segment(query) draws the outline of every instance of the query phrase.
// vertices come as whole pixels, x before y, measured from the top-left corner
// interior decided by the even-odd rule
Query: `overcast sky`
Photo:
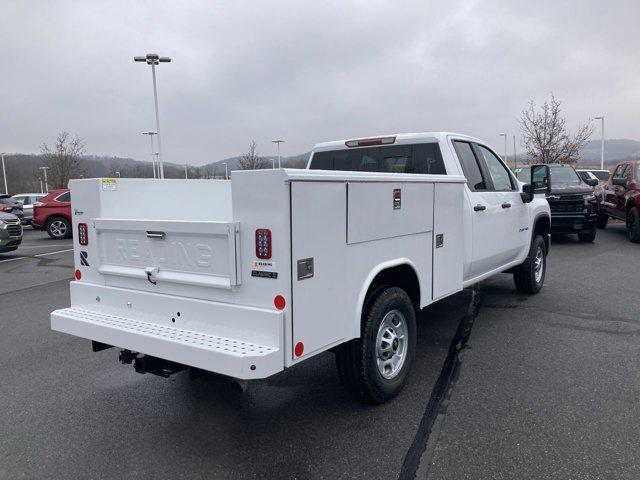
[[[486,139],[502,152],[504,143],[497,133],[519,134],[516,120],[530,98],[544,100],[552,91],[562,103],[570,127],[603,113],[606,117],[606,137],[640,139],[640,0],[530,1],[282,1],[54,1],[0,0],[0,151],[38,153],[41,142],[52,142],[61,129],[85,137],[88,153],[149,158],[148,140],[139,132],[155,128],[150,67],[133,61],[133,56],[153,52],[172,57],[172,63],[159,65],[158,84],[165,161],[200,164],[243,153],[249,140],[256,139],[261,154],[274,154],[273,138],[284,138],[283,155],[307,152],[315,142],[389,133],[445,130],[466,133]],[[593,137],[601,136],[598,125]]]

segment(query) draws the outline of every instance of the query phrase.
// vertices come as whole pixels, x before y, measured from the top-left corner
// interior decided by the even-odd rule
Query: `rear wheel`
[[[637,207],[633,207],[629,209],[627,214],[626,227],[627,235],[630,241],[634,243],[640,243],[640,216]]]
[[[415,350],[416,334],[415,312],[410,299],[405,291],[396,287],[386,287],[376,292],[368,302],[362,316],[361,336],[342,345],[336,350],[336,363],[341,382],[350,393],[357,398],[373,403],[383,403],[395,397],[403,388],[407,380]]]
[[[591,230],[585,233],[582,233],[578,234],[578,237],[581,243],[591,243],[595,240],[597,231],[595,225]]]
[[[69,222],[65,218],[61,217],[54,217],[47,222],[46,230],[50,237],[54,239],[65,239],[71,237],[71,226]]]
[[[543,286],[546,273],[546,260],[547,252],[544,240],[541,235],[536,235],[531,244],[529,255],[525,261],[514,269],[514,281],[516,288],[520,293],[527,294],[535,294],[539,292]]]
[[[606,228],[609,218],[605,213],[599,212],[596,223],[597,228],[602,229]]]

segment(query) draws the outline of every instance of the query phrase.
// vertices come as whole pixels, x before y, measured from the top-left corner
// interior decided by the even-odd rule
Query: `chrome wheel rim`
[[[67,227],[65,223],[59,220],[55,220],[51,223],[50,228],[50,230],[52,234],[56,237],[62,237],[66,234],[67,230]]]
[[[534,276],[536,283],[540,283],[542,280],[544,272],[544,253],[542,247],[538,245],[536,252],[534,260]]]
[[[408,334],[405,316],[398,310],[395,309],[388,312],[384,317],[379,327],[376,340],[376,356],[377,366],[380,373],[385,379],[391,379],[397,376],[404,364],[406,359]]]

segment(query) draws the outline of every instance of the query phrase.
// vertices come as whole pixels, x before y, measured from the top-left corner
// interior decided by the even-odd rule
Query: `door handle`
[[[502,208],[510,208],[511,206],[511,204],[507,202],[503,203],[502,204]]]
[[[486,210],[486,206],[482,205],[477,205],[475,206],[474,207],[474,211],[482,211]]]

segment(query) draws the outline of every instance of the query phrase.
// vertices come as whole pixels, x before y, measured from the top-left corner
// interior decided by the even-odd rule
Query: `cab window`
[[[70,202],[70,192],[66,192],[58,196],[55,200],[55,201],[60,202]]]
[[[422,143],[418,144],[397,145],[329,151],[314,152],[309,168],[322,170],[360,171],[427,174],[447,174],[444,164],[439,145],[435,143]]]
[[[480,190],[487,190],[486,183],[470,143],[461,141],[453,141],[453,145],[460,162],[467,181],[468,188],[473,191]]]
[[[493,184],[493,189],[497,191],[509,191],[513,190],[513,186],[511,176],[502,162],[496,155],[487,148],[481,145],[478,145],[478,150],[483,158]]]

